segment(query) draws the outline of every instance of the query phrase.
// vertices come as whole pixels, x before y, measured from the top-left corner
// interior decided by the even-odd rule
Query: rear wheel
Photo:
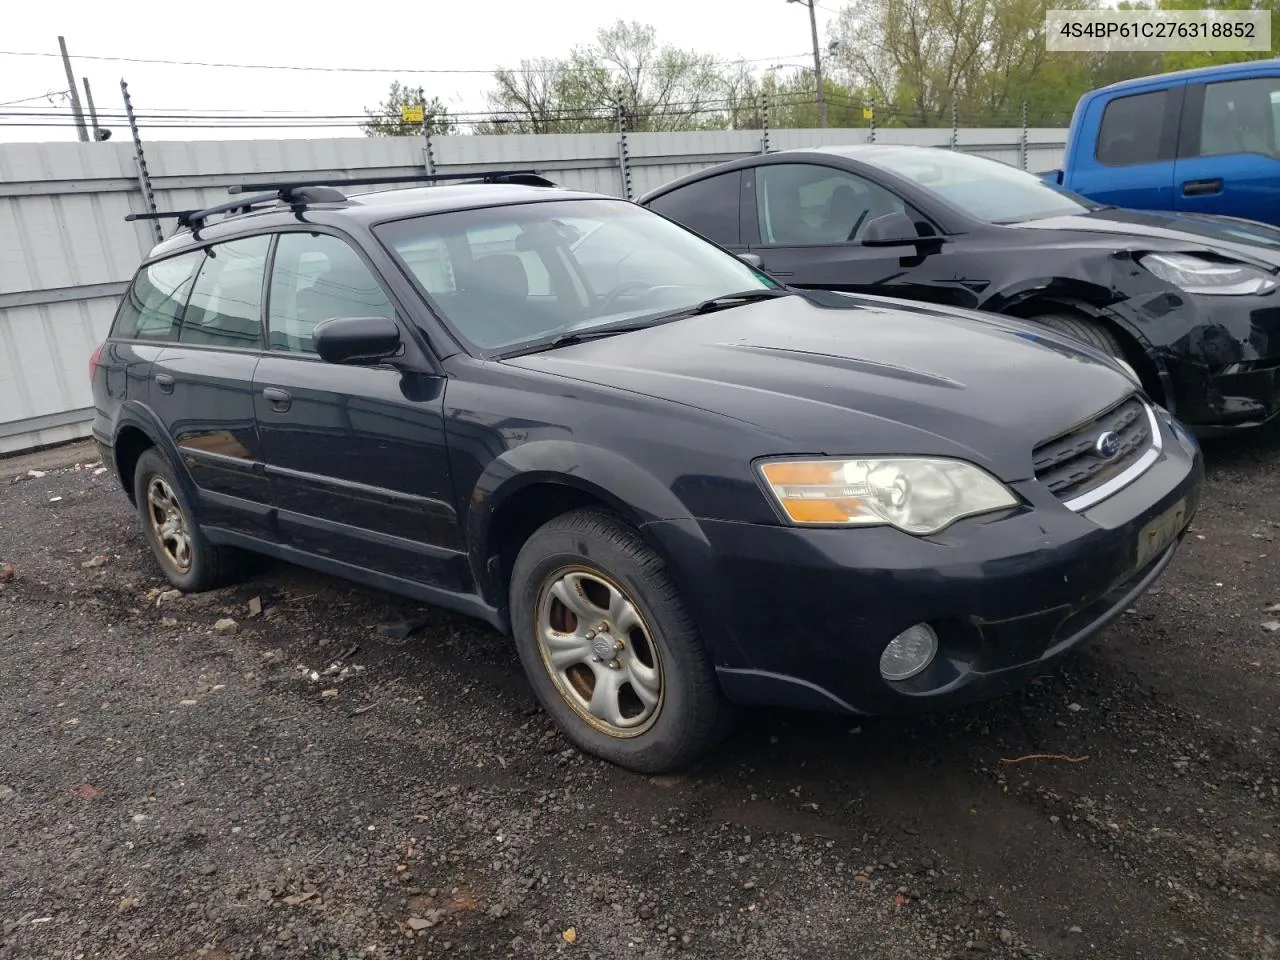
[[[171,464],[153,446],[141,454],[135,467],[134,494],[144,534],[161,569],[172,584],[185,592],[196,592],[216,588],[237,579],[243,569],[243,556],[234,549],[210,544],[194,520],[194,513]]]
[[[513,635],[522,663],[540,702],[572,742],[585,751],[639,772],[655,773],[682,768],[714,747],[731,728],[735,713],[721,694],[713,667],[690,616],[661,561],[632,528],[611,515],[595,510],[578,510],[553,519],[536,531],[522,547],[513,567],[510,592]]]

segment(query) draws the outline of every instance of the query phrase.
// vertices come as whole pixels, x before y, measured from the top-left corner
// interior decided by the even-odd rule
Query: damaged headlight
[[[1000,481],[975,465],[950,458],[818,459],[764,462],[759,467],[769,490],[791,523],[806,526],[848,526],[891,525],[907,533],[921,536],[936,533],[961,518],[1017,506],[1018,500]]]
[[[1216,261],[1188,254],[1166,253],[1152,253],[1139,258],[1142,266],[1157,277],[1178,287],[1188,293],[1204,295],[1255,295],[1269,292],[1277,288],[1277,280],[1267,271],[1246,264]]]

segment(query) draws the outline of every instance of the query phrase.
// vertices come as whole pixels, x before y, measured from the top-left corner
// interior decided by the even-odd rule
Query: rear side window
[[[1262,76],[1208,84],[1205,88],[1201,125],[1199,156],[1206,156],[1254,153],[1270,156],[1277,156],[1277,117],[1280,113],[1280,77]]]
[[[1161,90],[1114,99],[1105,106],[1096,147],[1096,158],[1100,163],[1112,166],[1123,166],[1158,162],[1166,158],[1161,155],[1163,129],[1169,90]]]
[[[262,235],[214,245],[208,248],[193,287],[189,302],[183,318],[179,340],[184,343],[246,348],[254,348],[260,346],[263,281],[270,237]]]
[[[732,246],[740,243],[740,219],[739,212],[741,171],[734,171],[694,182],[655,199],[648,204],[651,209],[684,225],[704,237],[724,246]]]
[[[115,338],[160,341],[175,340],[177,326],[197,269],[204,255],[202,251],[195,251],[150,264],[140,270],[129,287],[114,322],[111,336]]]

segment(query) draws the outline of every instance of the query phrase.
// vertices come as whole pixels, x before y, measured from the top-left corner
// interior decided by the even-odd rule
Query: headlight
[[[1125,371],[1133,383],[1140,388],[1142,388],[1142,384],[1139,376],[1135,368],[1124,359],[1120,357],[1111,358]]]
[[[797,525],[841,525],[846,526],[891,525],[915,536],[936,533],[961,518],[1015,506],[1018,501],[1004,485],[982,469],[962,461],[938,458],[884,458],[880,459],[824,459],[765,462],[759,467],[768,487],[789,520]]]
[[[1264,270],[1244,264],[1219,262],[1187,254],[1148,254],[1139,261],[1149,272],[1189,293],[1208,295],[1243,295],[1267,293],[1276,288],[1277,283],[1273,276]]]

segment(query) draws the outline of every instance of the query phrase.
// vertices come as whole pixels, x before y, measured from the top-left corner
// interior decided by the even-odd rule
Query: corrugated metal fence
[[[88,359],[107,331],[119,297],[138,262],[155,240],[148,222],[125,223],[125,214],[147,210],[132,144],[116,143],[0,144],[0,455],[86,436],[92,405],[87,379]],[[419,138],[163,142],[143,145],[158,209],[191,209],[227,200],[227,186],[252,178],[406,175],[423,172],[429,161],[435,172],[474,172],[503,168],[534,168],[568,187],[632,198],[695,169],[763,150],[761,131],[627,134],[625,141],[613,134],[433,137],[429,145]],[[1019,129],[959,129],[955,147],[1018,165],[1033,171],[1058,167],[1066,131],[1050,129]],[[770,150],[866,142],[867,130],[771,130],[768,142]],[[887,128],[877,131],[876,142],[950,146],[951,129],[908,130]]]

